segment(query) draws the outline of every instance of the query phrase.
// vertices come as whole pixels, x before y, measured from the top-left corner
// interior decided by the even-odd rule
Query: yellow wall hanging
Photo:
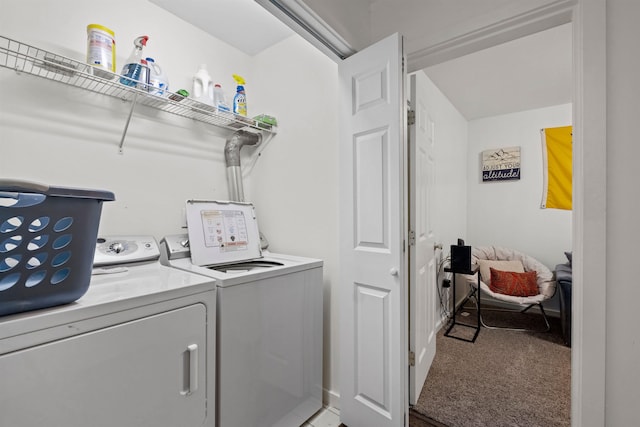
[[[552,208],[568,210],[572,210],[572,126],[566,126],[553,128],[541,129],[542,144],[543,152],[543,194],[541,208]]]

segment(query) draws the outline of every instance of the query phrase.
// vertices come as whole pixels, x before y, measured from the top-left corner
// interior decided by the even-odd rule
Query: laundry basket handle
[[[112,192],[108,191],[85,189],[76,188],[56,187],[31,181],[17,180],[0,178],[0,191],[11,192],[26,192],[43,194],[49,196],[69,197],[78,198],[88,198],[106,201],[112,201],[116,199]]]
[[[46,194],[50,191],[50,186],[45,184],[29,181],[0,178],[0,191],[30,192],[34,192]]]

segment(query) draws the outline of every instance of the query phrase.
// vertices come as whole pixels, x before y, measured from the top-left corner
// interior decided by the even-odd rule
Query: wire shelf
[[[228,112],[220,112],[214,107],[174,93],[166,91],[166,95],[161,96],[119,83],[120,75],[102,69],[98,70],[101,76],[94,75],[94,68],[88,64],[77,61],[0,35],[0,66],[14,70],[18,73],[24,73],[59,82],[93,92],[148,106],[175,115],[199,121],[230,130],[258,130],[264,133],[273,135],[278,131],[275,126]]]

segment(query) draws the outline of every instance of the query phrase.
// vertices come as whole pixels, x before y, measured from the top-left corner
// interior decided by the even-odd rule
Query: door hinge
[[[409,354],[409,366],[415,366],[415,353],[412,351],[410,351]]]
[[[409,246],[414,246],[415,244],[415,232],[414,230],[410,230],[409,233]]]
[[[407,120],[408,118],[408,125],[414,125],[416,119],[415,110],[409,110]]]

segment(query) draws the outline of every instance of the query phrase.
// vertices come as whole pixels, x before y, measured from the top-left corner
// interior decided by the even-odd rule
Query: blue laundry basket
[[[90,281],[98,229],[103,202],[115,200],[114,194],[106,191],[57,187],[31,182],[0,179],[0,316],[64,304],[77,300],[87,291]]]

